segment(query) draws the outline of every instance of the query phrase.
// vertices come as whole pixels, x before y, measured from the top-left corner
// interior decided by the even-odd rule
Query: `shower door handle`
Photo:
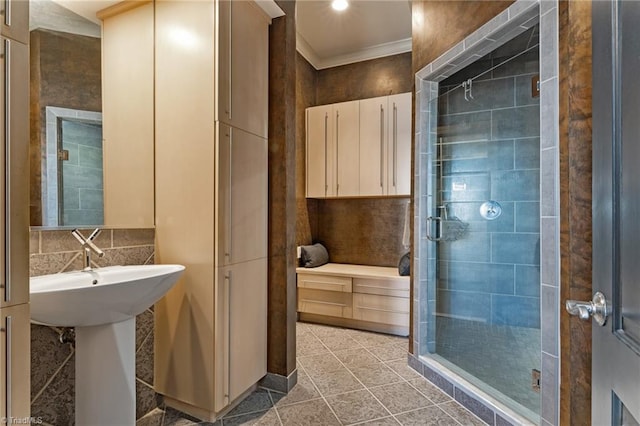
[[[427,220],[426,233],[427,239],[431,241],[437,242],[442,240],[442,218],[438,217],[429,216],[426,220]],[[436,225],[436,233],[432,235],[431,230],[432,232],[433,225],[434,221]]]

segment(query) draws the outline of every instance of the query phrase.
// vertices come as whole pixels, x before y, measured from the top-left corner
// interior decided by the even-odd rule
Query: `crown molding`
[[[356,52],[325,58],[320,58],[314,50],[304,38],[297,32],[297,49],[300,54],[317,70],[340,66],[363,61],[404,53],[412,51],[412,39],[408,38],[378,45],[369,47]]]

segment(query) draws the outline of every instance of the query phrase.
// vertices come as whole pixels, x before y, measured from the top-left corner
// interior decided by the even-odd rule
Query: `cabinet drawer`
[[[313,289],[340,292],[352,292],[352,278],[348,277],[328,275],[308,274],[300,273],[298,276],[298,288]]]
[[[351,293],[318,290],[312,289],[298,288],[298,311],[300,312],[337,317],[348,318],[352,318],[352,297]]]
[[[404,298],[367,294],[353,293],[353,318],[360,320],[407,327],[409,326],[409,298]]]
[[[373,294],[378,295],[400,297],[409,298],[409,281],[400,279],[388,279],[380,278],[382,279],[368,278],[353,278],[353,292],[356,293]]]

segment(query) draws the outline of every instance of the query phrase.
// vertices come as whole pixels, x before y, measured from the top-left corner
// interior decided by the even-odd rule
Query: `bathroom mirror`
[[[132,71],[123,65],[133,61],[119,60],[121,50],[105,44],[108,36],[111,44],[119,37],[118,28],[105,34],[104,44],[102,23],[94,17],[97,10],[116,2],[96,2],[92,10],[75,9],[87,2],[60,2],[56,0],[30,0],[30,225],[48,228],[86,226],[129,227],[153,227],[153,138],[152,125],[153,103],[153,79],[149,78],[143,92],[117,87]],[[137,110],[142,110],[140,120],[149,129],[142,135],[126,122],[136,120]],[[127,110],[116,107],[122,103],[122,92],[130,94],[133,105]],[[144,40],[150,43],[152,52],[153,32]],[[151,2],[144,7],[153,8]],[[122,56],[132,55],[123,51]],[[154,66],[150,59],[148,67]]]

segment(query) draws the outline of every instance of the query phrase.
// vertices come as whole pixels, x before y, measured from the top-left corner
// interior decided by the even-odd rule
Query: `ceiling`
[[[332,9],[330,0],[297,0],[297,50],[317,69],[321,69],[411,51],[411,7],[409,0],[350,0],[350,5],[345,11],[337,12]]]
[[[411,8],[409,0],[349,0],[350,4],[345,11],[337,12],[332,9],[330,0],[297,0],[297,49],[317,70],[410,51],[411,47]],[[36,17],[34,26],[55,29],[60,25],[72,26],[77,29],[66,31],[99,37],[99,30],[88,28],[90,23],[78,18],[82,17],[98,25],[100,21],[96,18],[96,12],[119,2],[120,0],[33,0],[32,10]],[[66,17],[64,12],[65,8],[73,12]]]

